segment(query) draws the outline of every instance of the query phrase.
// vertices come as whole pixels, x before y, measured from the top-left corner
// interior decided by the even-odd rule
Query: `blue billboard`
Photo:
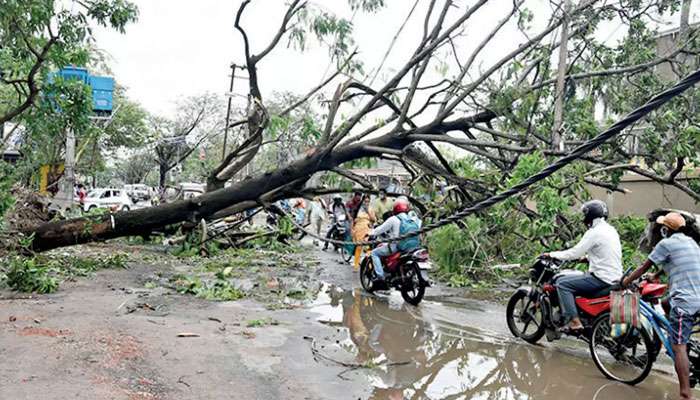
[[[49,73],[49,80],[52,80],[55,76],[59,76],[67,80],[77,80],[81,81],[90,87],[92,91],[93,111],[100,115],[109,115],[113,109],[113,97],[115,82],[112,77],[94,76],[89,74],[86,68],[71,66],[63,68],[57,72]]]

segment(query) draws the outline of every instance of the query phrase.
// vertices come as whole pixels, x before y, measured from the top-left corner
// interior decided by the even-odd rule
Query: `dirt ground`
[[[188,265],[166,262],[167,256],[141,247],[131,250],[133,260],[128,269],[104,270],[93,276],[62,283],[58,292],[50,295],[21,295],[7,291],[0,294],[0,399],[121,399],[130,400],[163,399],[589,399],[676,399],[676,385],[669,376],[656,372],[642,384],[634,388],[608,382],[598,373],[583,348],[564,341],[542,346],[527,345],[510,337],[505,328],[503,306],[464,297],[463,292],[439,287],[429,288],[427,299],[418,308],[405,305],[397,293],[370,297],[357,288],[357,275],[335,255],[307,247],[318,260],[298,278],[317,281],[320,288],[316,296],[274,307],[258,299],[216,302],[178,293],[168,287],[147,285],[155,277],[182,272]],[[95,245],[90,250],[109,253],[115,246]]]

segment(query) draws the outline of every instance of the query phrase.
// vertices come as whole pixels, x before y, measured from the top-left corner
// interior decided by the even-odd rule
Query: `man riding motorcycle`
[[[419,229],[420,223],[417,217],[410,217],[408,214],[410,207],[408,202],[398,198],[393,207],[393,215],[389,218],[380,226],[370,231],[370,236],[373,237],[388,233],[389,238],[396,238],[409,231]],[[371,252],[371,256],[377,280],[384,281],[385,275],[381,260],[382,257],[386,257],[397,252],[407,252],[420,246],[420,239],[417,235],[397,243],[389,243],[384,246],[378,246]]]
[[[337,232],[337,221],[341,219],[340,216],[344,216],[346,223],[350,220],[350,217],[347,209],[344,203],[343,204],[342,196],[338,194],[333,196],[333,201],[331,207],[332,221],[332,225],[328,232],[326,236],[327,239],[331,239]],[[327,250],[330,242],[325,242],[323,250]]]
[[[574,296],[585,296],[599,291],[606,288],[619,281],[622,275],[622,249],[619,236],[614,227],[607,223],[608,213],[607,205],[599,200],[593,200],[583,204],[581,208],[585,223],[588,228],[579,243],[571,249],[543,254],[545,256],[561,260],[577,260],[587,255],[590,270],[585,274],[559,278],[555,285],[558,295],[563,315],[564,321],[568,321],[568,326],[561,330],[565,333],[574,334],[580,333],[584,327],[578,315]]]

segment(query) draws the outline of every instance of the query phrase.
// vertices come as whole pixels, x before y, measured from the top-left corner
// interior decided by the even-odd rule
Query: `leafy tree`
[[[55,0],[1,0],[0,5],[0,93],[0,124],[10,121],[28,109],[35,103],[49,70],[69,65],[85,65],[90,57],[87,44],[91,37],[91,24],[96,23],[123,32],[127,24],[137,18],[137,9],[131,2],[124,0],[86,0],[71,5]]]
[[[151,154],[147,152],[142,152],[131,155],[123,161],[118,162],[114,170],[115,177],[125,184],[135,184],[144,183],[148,175],[153,171],[156,166],[156,164]]]
[[[118,87],[114,98],[115,110],[111,118],[106,120],[95,120],[90,118],[92,111],[92,103],[90,89],[80,82],[57,79],[52,83],[45,85],[46,95],[32,108],[19,117],[18,121],[23,128],[23,143],[22,150],[25,155],[23,165],[26,176],[34,176],[40,165],[53,165],[63,162],[66,136],[70,128],[76,139],[76,172],[81,175],[94,177],[105,168],[106,158],[122,149],[139,147],[148,141],[150,132],[146,124],[147,114],[140,105],[126,98],[122,89]]]
[[[400,162],[427,191],[442,180],[454,186],[453,208],[435,208],[434,218],[439,219],[507,189],[601,131],[611,120],[642,103],[663,85],[648,78],[659,65],[681,65],[700,50],[691,27],[679,35],[684,38],[671,52],[654,53],[652,44],[654,21],[675,19],[681,0],[646,0],[618,3],[580,1],[564,16],[562,4],[549,3],[551,18],[535,23],[529,6],[538,7],[542,4],[528,0],[517,0],[503,10],[503,19],[480,31],[483,36],[464,35],[469,25],[480,21],[486,2],[429,1],[420,21],[408,14],[407,21],[422,26],[419,36],[411,36],[414,50],[399,57],[402,63],[387,67],[368,83],[352,39],[352,23],[312,3],[297,0],[289,2],[277,32],[264,44],[251,40],[246,30],[245,9],[263,3],[246,0],[239,6],[234,25],[243,40],[249,102],[244,117],[230,124],[244,133],[208,178],[210,192],[193,200],[114,216],[114,221],[100,220],[99,235],[77,234],[84,219],[39,227],[35,247],[42,249],[98,239],[116,237],[195,218],[215,218],[278,199],[324,193],[323,189],[305,187],[312,174],[334,171],[360,184],[361,180],[343,168],[380,158]],[[631,170],[686,191],[690,196],[698,196],[691,185],[676,179],[698,153],[694,123],[682,124],[696,100],[692,91],[677,99],[689,105],[678,115],[662,107],[645,121],[645,126],[666,128],[657,134],[666,138],[660,144],[673,152],[647,158],[650,149],[630,151],[626,143],[633,133],[628,131],[550,177],[493,209],[495,227],[504,222],[509,231],[544,245],[559,243],[572,237],[570,208],[588,196],[583,185],[594,185],[617,191],[620,171]],[[262,95],[263,79],[258,68],[277,47],[289,42],[302,50],[314,39],[331,51],[329,58],[336,63],[336,72],[278,113]],[[297,140],[296,129],[304,126],[305,112],[292,112],[307,102],[324,111],[319,121],[308,125],[314,136],[309,150],[269,171],[261,171],[224,189],[224,185],[266,150],[266,138],[277,139],[280,133]],[[554,99],[564,97],[563,149],[552,142]],[[570,23],[565,71],[553,66],[553,56],[561,39],[558,30],[566,20]],[[380,10],[385,1],[349,1],[360,16]],[[505,26],[521,30],[522,36],[506,46],[493,41]],[[620,41],[601,40],[605,26],[621,26]],[[332,82],[337,85],[332,98],[319,99],[318,92]],[[561,97],[554,86],[563,71],[566,91]],[[609,112],[606,122],[596,118],[605,104]],[[649,134],[649,148],[660,148]],[[646,165],[634,162],[640,157],[650,159]],[[623,93],[625,82],[636,89]],[[390,51],[397,39],[388,39]]]
[[[24,114],[35,106],[34,114],[37,118],[46,117],[52,121],[46,121],[44,128],[54,128],[59,135],[69,122],[74,128],[81,128],[86,124],[88,93],[79,85],[58,80],[52,83],[46,78],[49,72],[67,65],[86,65],[90,56],[91,24],[97,24],[123,32],[127,24],[137,19],[137,8],[131,2],[124,0],[86,0],[70,5],[58,0],[0,0],[0,129],[6,122],[24,123],[29,121]],[[20,166],[13,175],[3,173],[0,179],[0,186],[9,187],[14,179],[21,178],[20,172],[24,169]],[[38,100],[42,91],[55,93],[60,89],[61,95],[53,97],[51,102]],[[57,119],[53,106],[61,105],[70,114]],[[47,149],[43,156],[47,159],[57,158],[55,149]],[[7,191],[3,191],[2,205],[11,202]],[[41,147],[49,143],[35,143],[29,145]],[[35,127],[40,125],[40,121],[32,121]],[[3,212],[8,207],[1,207]]]
[[[224,120],[222,105],[214,94],[206,94],[199,96],[193,96],[178,103],[175,114],[177,116],[174,120],[156,116],[149,118],[155,141],[155,158],[159,171],[159,186],[163,191],[167,182],[167,174],[193,154],[200,144],[214,136],[222,133]]]

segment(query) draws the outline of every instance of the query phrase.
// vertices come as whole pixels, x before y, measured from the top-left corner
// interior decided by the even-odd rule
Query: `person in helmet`
[[[332,224],[326,236],[327,239],[331,239],[337,231],[336,221],[342,220],[341,215],[348,224],[350,220],[350,216],[348,211],[346,207],[340,194],[335,194],[333,197],[332,203],[330,208],[330,212],[332,217]],[[323,250],[327,250],[330,242],[325,242]]]
[[[589,267],[589,271],[585,274],[559,278],[555,284],[564,319],[569,325],[562,330],[568,333],[578,333],[584,328],[578,316],[575,300],[575,296],[584,296],[592,294],[619,282],[622,275],[622,248],[618,232],[607,222],[608,214],[607,204],[599,200],[593,200],[583,204],[581,208],[584,223],[588,228],[579,243],[571,249],[547,253],[543,255],[560,260],[577,260],[587,256]]]
[[[660,231],[662,238],[642,265],[622,280],[622,287],[626,286],[640,277],[654,265],[661,266],[669,278],[670,289],[669,332],[675,357],[674,363],[679,382],[681,399],[691,399],[689,376],[689,363],[686,347],[693,330],[695,315],[700,312],[700,248],[694,240],[683,232],[686,227],[686,220],[680,213],[671,212],[663,216],[658,217],[656,223],[661,225]]]
[[[417,227],[420,227],[420,222],[416,217],[412,217],[408,215],[410,208],[408,201],[398,198],[394,204],[393,209],[393,215],[378,227],[370,231],[370,236],[378,236],[387,233],[389,238],[395,238],[401,236],[402,224],[412,224]],[[401,248],[403,241],[398,243],[389,243],[385,245],[376,247],[371,253],[371,256],[375,272],[378,280],[384,280],[385,275],[381,260],[382,257],[386,257],[396,252],[410,250],[405,248]],[[420,242],[419,237],[414,237],[411,242],[416,241],[419,246]],[[418,247],[415,244],[410,247]]]

